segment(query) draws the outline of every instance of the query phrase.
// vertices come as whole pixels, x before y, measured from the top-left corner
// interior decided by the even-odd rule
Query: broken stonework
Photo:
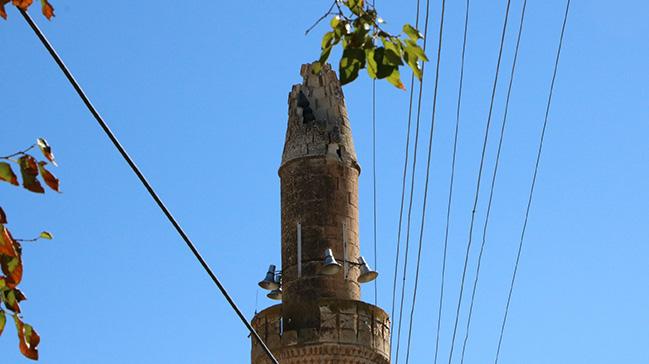
[[[289,107],[289,118],[283,155],[282,164],[294,159],[303,157],[332,155],[334,151],[342,161],[353,164],[358,167],[351,129],[341,86],[334,72],[329,65],[325,65],[320,75],[313,74],[311,64],[302,65],[301,73],[303,80],[302,84],[294,85],[288,99]]]

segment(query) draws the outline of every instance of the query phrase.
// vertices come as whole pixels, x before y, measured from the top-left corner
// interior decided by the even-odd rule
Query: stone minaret
[[[281,184],[282,303],[263,310],[254,317],[252,324],[282,364],[325,363],[386,364],[390,363],[390,324],[388,315],[380,308],[361,301],[359,278],[361,267],[357,262],[360,255],[358,200],[358,180],[360,172],[341,86],[334,72],[327,64],[319,75],[313,75],[311,65],[302,65],[303,84],[293,86],[288,99],[289,113],[285,144],[279,173]],[[331,249],[336,259],[342,266],[335,274],[323,274],[325,249]],[[252,345],[252,364],[270,363],[254,339]]]

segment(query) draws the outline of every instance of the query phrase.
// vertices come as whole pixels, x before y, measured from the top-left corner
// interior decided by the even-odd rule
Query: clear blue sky
[[[317,57],[323,25],[306,38],[303,31],[328,7],[328,1],[186,2],[109,2],[56,0],[57,16],[51,24],[35,16],[110,124],[171,208],[247,315],[272,304],[256,286],[268,264],[280,262],[279,166],[287,115],[287,93],[299,81],[299,65]],[[41,332],[41,363],[248,363],[250,346],[246,331],[108,141],[16,11],[11,8],[9,22],[0,22],[0,154],[7,155],[43,136],[54,146],[64,193],[39,196],[5,185],[0,186],[0,200],[15,236],[28,237],[44,229],[52,231],[57,239],[24,248],[26,274],[23,289],[30,299],[23,304],[25,318]],[[649,52],[646,46],[648,4],[637,1],[573,1],[534,204],[501,359],[502,364],[649,363],[649,249],[648,218]],[[477,364],[492,362],[526,200],[565,1],[530,0],[501,166],[466,363]],[[474,0],[469,38],[465,93],[450,241],[447,293],[442,326],[441,356],[447,356],[481,145],[505,1]],[[463,17],[463,1],[449,1],[445,43],[442,56],[438,122],[433,153],[430,201],[411,359],[415,364],[432,362],[446,199]],[[377,129],[379,305],[389,311],[403,158],[408,93],[379,82]],[[361,233],[364,255],[372,256],[370,84],[365,75],[345,90],[361,166]],[[376,1],[391,30],[414,20],[415,1]],[[8,327],[0,342],[3,363],[27,363],[18,353],[14,327]],[[433,72],[425,81],[422,138],[428,140]],[[507,79],[504,72],[498,91],[493,122],[501,122]],[[431,2],[430,45],[437,44],[439,1]],[[508,32],[503,69],[511,67],[514,23]],[[414,221],[419,221],[423,163],[418,171]],[[486,195],[481,195],[476,228],[481,231]],[[492,169],[495,144],[491,139],[486,170]],[[518,19],[521,1],[512,4],[512,19]],[[364,298],[372,298],[372,286],[365,286]]]

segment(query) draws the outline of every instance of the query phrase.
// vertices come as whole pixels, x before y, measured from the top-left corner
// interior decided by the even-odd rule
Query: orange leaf
[[[7,256],[3,256],[1,260],[1,264],[2,272],[7,275],[5,282],[6,286],[10,288],[15,288],[22,281],[23,273],[23,269],[22,262],[20,256],[18,256],[11,258]]]
[[[42,12],[45,17],[49,20],[51,20],[51,18],[55,16],[53,6],[47,1],[49,0],[41,0],[42,6]]]
[[[15,243],[9,231],[4,225],[0,225],[0,255],[4,255],[10,257],[14,257],[18,255],[18,253],[16,250]]]
[[[17,288],[14,288],[12,291],[14,292],[16,299],[17,302],[19,303],[23,301],[27,300],[27,298],[22,291]]]
[[[45,169],[45,165],[47,165],[47,163],[43,161],[39,161],[41,162],[38,162],[39,170],[42,177],[46,184],[53,190],[57,192],[60,192],[59,187],[59,179],[55,177],[52,173]]]
[[[4,18],[5,20],[7,19],[7,15],[5,7],[5,4],[12,0],[0,0],[0,17]]]
[[[23,271],[21,256],[21,246],[11,235],[9,231],[5,226],[0,224],[0,268],[6,276],[5,283],[7,287],[14,288],[22,281]]]
[[[19,339],[19,347],[22,354],[26,357],[33,360],[38,360],[38,346],[40,342],[40,337],[34,328],[30,325],[23,322],[18,316],[19,315],[14,315],[14,319]]]
[[[21,9],[26,11],[32,4],[33,0],[13,0],[13,4],[17,7]]]
[[[0,224],[6,224],[7,222],[6,215],[2,208],[0,206]]]
[[[28,190],[37,193],[44,193],[44,189],[40,183],[37,179],[39,172],[38,166],[35,159],[29,155],[23,155],[19,160],[21,170],[21,174],[23,179],[23,187]]]

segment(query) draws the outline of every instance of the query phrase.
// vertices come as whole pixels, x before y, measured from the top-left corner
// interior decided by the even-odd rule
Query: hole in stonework
[[[315,117],[313,111],[310,106],[308,99],[301,89],[298,94],[297,106],[303,109],[302,115],[303,119],[303,123],[307,123],[315,120]]]

